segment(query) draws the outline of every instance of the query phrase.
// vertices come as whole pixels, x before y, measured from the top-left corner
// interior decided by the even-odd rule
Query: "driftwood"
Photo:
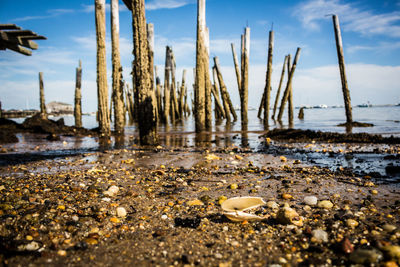
[[[95,0],[96,33],[97,53],[97,85],[98,107],[98,113],[99,129],[101,134],[105,136],[110,136],[110,121],[108,107],[108,90],[107,85],[106,52],[106,36],[105,9],[105,0]]]
[[[22,54],[29,56],[32,54],[32,50],[38,49],[37,43],[31,40],[45,40],[46,38],[35,33],[29,30],[22,30],[21,27],[17,26],[14,24],[0,24],[0,50],[9,49]]]

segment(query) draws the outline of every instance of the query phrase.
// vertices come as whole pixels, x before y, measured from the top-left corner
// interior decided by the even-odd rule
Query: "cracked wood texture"
[[[74,106],[74,110],[75,126],[78,127],[82,127],[82,117],[81,94],[81,87],[82,69],[82,65],[80,60],[79,62],[79,66],[80,67],[76,68],[76,82],[75,91]]]
[[[108,94],[106,62],[106,28],[105,17],[105,0],[95,0],[95,9],[96,31],[97,55],[97,85],[98,107],[98,117],[99,127],[100,133],[104,136],[110,136],[110,118],[108,108]]]
[[[136,77],[136,85],[139,97],[138,116],[140,143],[143,145],[154,145],[158,143],[157,126],[157,110],[156,105],[157,105],[151,81],[149,66],[150,64],[148,54],[149,50],[148,46],[146,24],[144,0],[131,0],[132,8],[132,19],[133,33],[135,64],[134,73]]]

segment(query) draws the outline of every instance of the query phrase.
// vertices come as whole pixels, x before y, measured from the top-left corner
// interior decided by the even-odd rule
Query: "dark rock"
[[[175,218],[174,223],[175,221],[175,227],[179,227],[194,228],[194,229],[198,227],[200,224],[201,220],[199,217],[191,218],[181,218],[177,217],[179,218]]]

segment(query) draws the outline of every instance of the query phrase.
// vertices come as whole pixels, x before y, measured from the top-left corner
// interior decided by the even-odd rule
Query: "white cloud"
[[[19,18],[16,18],[11,21],[13,21],[17,22],[33,20],[42,19],[46,19],[54,17],[57,17],[61,15],[74,12],[74,10],[70,9],[51,9],[46,11],[47,15],[31,16],[27,16]]]
[[[357,32],[363,35],[369,36],[374,35],[383,35],[391,37],[400,37],[400,26],[396,25],[400,20],[400,12],[394,11],[389,13],[377,14],[375,12],[368,10],[362,10],[356,7],[355,4],[345,3],[340,0],[310,0],[297,6],[294,15],[302,22],[303,26],[313,30],[319,29],[319,20],[327,20],[326,15],[332,14],[336,14],[339,16],[343,29],[349,31]]]
[[[391,53],[393,50],[400,49],[400,42],[382,42],[378,44],[370,46],[358,45],[354,45],[347,47],[347,52],[350,53],[354,53],[360,51],[375,51],[375,53],[384,54]]]
[[[167,9],[172,9],[181,7],[186,5],[195,3],[197,1],[191,0],[152,0],[145,4],[145,8],[148,10]]]

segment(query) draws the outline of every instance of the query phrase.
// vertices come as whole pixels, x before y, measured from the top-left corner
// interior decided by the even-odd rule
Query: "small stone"
[[[377,195],[378,193],[378,191],[374,189],[369,191],[371,192],[370,193],[374,195]]]
[[[240,245],[238,241],[234,240],[236,241],[232,241],[231,244],[231,245],[235,247],[239,247],[239,245]]]
[[[215,256],[215,258],[220,259],[224,258],[223,257],[223,255],[219,253],[216,253]]]
[[[304,199],[304,203],[307,205],[311,206],[315,206],[316,205],[318,201],[317,197],[313,196],[306,196]]]
[[[221,205],[226,199],[227,201],[227,197],[225,196],[222,196],[218,197],[218,204]]]
[[[86,238],[85,241],[88,245],[97,245],[98,243],[98,241],[94,238]]]
[[[360,224],[355,220],[353,219],[347,219],[346,221],[346,225],[349,227],[354,229],[355,228]]]
[[[400,246],[392,245],[387,245],[389,246],[384,246],[382,249],[387,257],[388,259],[398,261],[396,262],[400,262]]]
[[[382,264],[384,265],[381,266],[386,267],[398,267],[397,263],[393,261],[389,261]]]
[[[114,217],[110,218],[110,221],[114,223],[120,223],[120,220],[118,218]]]
[[[72,220],[76,222],[79,221],[79,216],[77,215],[73,215],[72,218]]]
[[[276,219],[279,222],[277,223],[286,224],[293,224],[300,227],[303,225],[303,220],[295,210],[287,206],[285,206],[278,211]]]
[[[287,193],[283,193],[282,196],[282,198],[286,200],[293,199],[293,196]]]
[[[360,249],[362,248],[355,250],[350,256],[350,261],[357,264],[368,265],[374,265],[380,261],[383,257],[382,253],[374,248],[370,249]]]
[[[287,160],[288,159],[284,156],[280,156],[281,163],[282,162],[286,162]]]
[[[229,186],[230,188],[230,189],[234,190],[238,188],[238,185],[235,183],[234,183]]]
[[[392,232],[398,228],[394,225],[388,224],[386,224],[382,226],[382,229],[387,232]]]
[[[205,204],[201,201],[202,200],[197,199],[189,201],[187,203],[188,206],[200,206]]]
[[[279,204],[274,201],[268,201],[266,204],[267,207],[273,209],[277,209],[279,208]]]
[[[64,256],[63,257],[67,255],[67,252],[64,250],[58,250],[57,254],[60,256]]]
[[[324,201],[320,201],[318,204],[318,206],[319,208],[330,209],[333,207],[333,203],[331,201],[327,200],[322,200]]]
[[[33,240],[33,237],[31,235],[27,235],[26,238],[26,240],[31,241]]]
[[[40,248],[40,244],[37,242],[33,241],[29,243],[25,245],[24,245],[17,247],[21,250],[31,251],[35,251],[39,249]]]
[[[119,217],[126,217],[127,213],[126,209],[123,207],[118,207],[116,210],[118,218]]]
[[[312,236],[317,243],[324,243],[328,242],[328,233],[325,231],[321,229],[316,229],[311,232]]]
[[[229,230],[228,226],[224,226],[223,229],[224,232],[230,231]]]
[[[347,254],[349,254],[353,252],[354,251],[354,247],[350,241],[346,236],[339,244],[340,248],[341,251]]]
[[[117,195],[118,191],[119,193],[119,188],[116,186],[114,185],[110,187],[107,189],[108,190],[104,192],[104,196],[105,195],[112,197],[116,195]]]

